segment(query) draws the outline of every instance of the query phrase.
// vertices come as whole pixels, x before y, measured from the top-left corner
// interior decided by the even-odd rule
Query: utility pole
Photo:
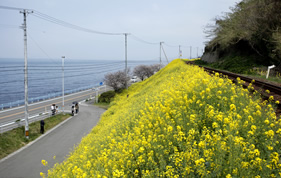
[[[25,97],[25,136],[28,140],[29,138],[29,130],[28,113],[28,74],[27,57],[27,31],[26,18],[27,14],[32,13],[32,11],[30,12],[25,9],[19,13],[23,13],[24,21],[22,28],[23,28],[24,32],[24,57],[25,61],[24,64],[25,64],[24,71],[24,79]]]
[[[196,58],[200,57],[198,55],[198,46],[197,49],[197,54]]]
[[[98,91],[99,89],[100,88],[96,87],[96,93],[95,100],[96,98],[96,103],[98,103]]]
[[[162,65],[162,61],[161,56],[162,44],[165,42],[160,42],[160,67]]]
[[[127,35],[130,35],[128,33],[124,33],[125,37],[125,71],[126,79],[126,83],[125,84],[127,90],[128,88],[127,73]]]
[[[64,62],[65,56],[62,56],[62,105],[63,115],[64,113]]]
[[[179,45],[179,58],[181,59],[182,56],[181,45]]]
[[[192,57],[192,46],[190,46],[190,60]]]

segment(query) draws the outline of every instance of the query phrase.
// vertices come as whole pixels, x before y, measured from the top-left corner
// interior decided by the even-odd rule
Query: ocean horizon
[[[102,60],[80,59],[64,59],[64,84],[65,92],[71,90],[82,88],[90,88],[98,85],[104,81],[104,75],[111,72],[125,69],[125,61],[115,60]],[[62,59],[38,59],[32,58],[28,60],[28,97],[29,99],[41,97],[55,93],[58,93],[62,91]],[[0,58],[0,74],[3,74],[0,78],[0,104],[5,104],[22,100],[24,99],[24,59],[18,58]],[[142,64],[149,65],[159,63],[159,60],[144,60],[142,61],[128,61],[128,67],[132,71],[135,66]]]

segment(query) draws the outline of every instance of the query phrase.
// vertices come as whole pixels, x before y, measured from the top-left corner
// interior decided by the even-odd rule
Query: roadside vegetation
[[[280,83],[281,65],[281,0],[242,0],[230,9],[231,13],[224,13],[224,15],[216,18],[214,25],[208,25],[205,31],[210,40],[206,43],[205,52],[201,59],[205,61],[212,62],[208,66],[233,72],[252,76],[264,79],[268,66],[275,65],[276,67],[271,70],[271,77],[269,80]]]
[[[260,80],[273,82],[280,86],[281,82],[281,73],[276,70],[271,70],[268,79],[266,79],[267,69],[267,67],[260,65],[255,64],[253,60],[250,60],[252,59],[248,57],[234,56],[228,56],[217,62],[212,63],[208,63],[204,61],[200,60],[196,60],[195,63],[197,65],[209,67],[222,70],[226,70],[231,72],[240,74],[251,77],[254,79],[258,79]]]
[[[110,105],[110,102],[113,101],[114,97],[115,97],[116,93],[115,91],[108,91],[103,93],[99,96],[98,101],[98,103],[94,103],[94,105],[104,109],[108,109]]]
[[[237,3],[235,7],[231,8],[231,13],[226,13],[220,17],[216,18],[215,25],[209,26],[209,28],[206,32],[211,39],[207,44],[206,51],[219,51],[219,57],[223,57],[232,54],[243,56],[243,55],[255,57],[255,63],[260,63],[266,65],[274,63],[278,65],[281,61],[281,4],[280,0],[242,0],[241,2]]]
[[[157,64],[153,64],[155,65],[140,65],[135,67],[133,71],[133,75],[138,77],[139,78],[143,81],[145,79],[150,77],[160,70],[162,67],[163,69],[163,65]]]
[[[0,159],[1,159],[13,152],[19,149],[37,138],[42,135],[40,132],[40,121],[35,121],[37,122],[30,123],[29,126],[29,139],[25,139],[25,130],[24,126],[5,132],[0,135]],[[65,115],[60,114],[55,116],[45,119],[45,132],[49,130],[61,122],[65,120],[70,117],[70,113]]]
[[[251,94],[248,90],[242,87],[243,81],[238,79],[238,85],[233,84],[231,80],[224,78],[217,73],[211,76],[198,66],[187,65],[182,61],[177,59],[146,80],[137,83],[115,96],[114,101],[111,102],[110,107],[103,115],[97,126],[84,138],[79,145],[63,163],[57,164],[47,172],[49,177],[175,177],[281,177],[280,153],[281,121],[277,119],[274,110],[273,96],[267,101],[263,101],[258,93]],[[42,163],[47,164],[44,159]],[[248,89],[252,90],[251,85]]]

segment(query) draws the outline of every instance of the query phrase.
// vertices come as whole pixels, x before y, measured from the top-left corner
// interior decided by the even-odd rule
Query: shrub
[[[114,97],[115,95],[115,91],[108,91],[103,93],[99,96],[98,100],[99,102],[110,103]]]

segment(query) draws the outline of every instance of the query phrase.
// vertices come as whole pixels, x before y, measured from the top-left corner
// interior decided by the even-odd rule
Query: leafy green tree
[[[230,13],[225,13],[225,15],[215,19],[215,25],[209,25],[206,32],[208,37],[212,38],[207,44],[207,49],[212,51],[216,49],[225,50],[231,47],[236,46],[239,50],[239,45],[243,44],[249,47],[243,50],[250,50],[257,55],[265,58],[269,58],[273,61],[277,61],[281,62],[281,0],[243,0],[232,8]]]

